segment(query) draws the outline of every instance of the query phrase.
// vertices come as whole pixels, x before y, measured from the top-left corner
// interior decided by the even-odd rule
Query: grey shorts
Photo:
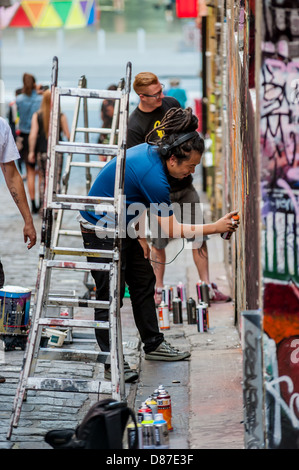
[[[174,214],[177,219],[180,223],[193,224],[203,224],[205,223],[199,196],[193,185],[191,185],[186,188],[182,190],[170,193],[170,197],[171,201],[174,206]],[[164,249],[169,243],[170,239],[163,237],[160,232],[158,236],[155,235],[151,240],[153,246],[158,249]],[[202,241],[196,242],[200,246],[202,242],[208,239],[208,237],[204,236]],[[187,241],[193,241],[192,239]]]

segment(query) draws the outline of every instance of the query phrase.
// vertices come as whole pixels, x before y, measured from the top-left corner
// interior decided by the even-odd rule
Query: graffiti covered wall
[[[262,203],[261,211],[262,223],[263,314],[265,371],[267,379],[265,384],[266,392],[266,412],[267,444],[268,448],[299,448],[299,272],[299,77],[299,9],[297,0],[262,0],[259,13],[261,25],[261,62],[259,80],[260,158]]]

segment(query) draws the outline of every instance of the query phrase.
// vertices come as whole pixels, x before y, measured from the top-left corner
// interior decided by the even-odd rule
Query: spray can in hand
[[[228,231],[223,233],[222,232],[221,236],[223,239],[228,240],[231,238],[233,232]],[[231,218],[233,224],[237,223],[238,219],[239,221],[239,216],[237,215],[232,216],[232,220]]]

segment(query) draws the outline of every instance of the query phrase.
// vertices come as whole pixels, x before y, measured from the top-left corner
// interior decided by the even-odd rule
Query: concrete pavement
[[[179,348],[191,350],[190,360],[174,363],[167,363],[144,360],[144,356],[132,315],[129,299],[125,299],[122,315],[124,350],[128,363],[140,370],[140,377],[138,382],[127,387],[129,405],[137,412],[140,405],[162,382],[172,397],[173,429],[170,435],[170,448],[175,449],[243,449],[242,356],[239,336],[234,326],[233,303],[212,304],[209,310],[211,328],[205,333],[198,333],[195,325],[188,325],[185,312],[183,325],[171,324],[171,328],[165,332],[166,339]],[[49,447],[44,441],[44,434],[51,429],[75,427],[82,419],[91,405],[98,397],[94,395],[53,392],[29,392],[27,401],[23,405],[19,426],[14,430],[10,442],[6,438],[10,413],[23,357],[23,350],[5,352],[1,341],[0,348],[0,374],[6,376],[6,382],[0,385],[0,448],[21,449],[45,449]],[[22,221],[1,177],[0,179],[1,209],[0,221],[1,258],[5,268],[6,285],[17,285],[34,289],[38,263],[38,245],[28,252],[22,240]],[[166,267],[165,282],[174,286],[181,281],[187,286],[187,295],[196,299],[196,283],[198,279],[190,248],[185,248],[175,261]],[[103,378],[103,365],[96,363],[90,364],[44,360],[40,366],[39,373],[86,378]],[[222,257],[222,238],[214,236],[208,241],[211,278],[223,292],[229,293],[229,284]],[[98,348],[93,335],[82,335],[78,330],[71,347],[94,350]],[[82,279],[71,275],[56,281],[60,287],[82,290]],[[181,248],[181,239],[170,243],[167,249],[167,259],[171,260]],[[41,222],[38,216],[34,216],[38,234]],[[81,316],[80,310],[75,315]]]

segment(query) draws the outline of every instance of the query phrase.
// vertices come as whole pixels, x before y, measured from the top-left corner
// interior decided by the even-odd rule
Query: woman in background
[[[19,116],[19,123],[20,139],[18,139],[20,143],[18,147],[22,161],[25,163],[26,169],[27,186],[31,203],[31,209],[32,213],[38,213],[38,208],[35,203],[35,161],[34,157],[30,162],[28,158],[29,154],[28,140],[31,127],[31,120],[34,113],[40,108],[42,97],[37,91],[35,78],[32,74],[25,73],[23,76],[23,84],[22,93],[16,97],[16,103]]]
[[[44,197],[45,187],[45,180],[47,160],[47,148],[49,129],[51,102],[51,91],[49,90],[44,91],[40,109],[32,115],[31,128],[29,139],[29,154],[28,158],[30,162],[35,160],[35,153],[36,155],[39,174],[39,187],[40,209],[40,215],[42,215]],[[67,119],[65,115],[61,112],[60,117],[60,131],[69,141],[70,135]],[[59,185],[61,177],[63,160],[62,156],[60,153],[58,163],[58,171],[57,180]]]

